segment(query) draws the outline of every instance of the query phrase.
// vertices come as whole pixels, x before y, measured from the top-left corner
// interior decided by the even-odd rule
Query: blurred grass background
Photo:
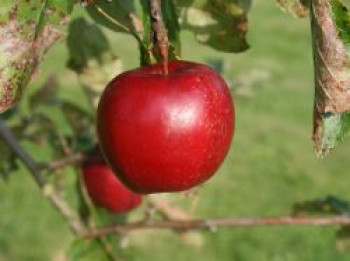
[[[340,146],[325,160],[316,160],[311,139],[312,128],[313,74],[309,19],[297,20],[279,10],[272,1],[255,1],[250,16],[249,41],[252,47],[248,52],[238,55],[219,53],[196,43],[193,36],[187,32],[182,33],[184,59],[203,62],[222,60],[224,77],[236,87],[236,133],[231,151],[219,173],[200,189],[201,196],[195,211],[195,217],[252,217],[289,214],[293,203],[316,198],[323,198],[330,194],[349,199],[350,194],[346,164],[350,150],[350,140]],[[125,260],[191,260],[294,261],[309,261],[350,260],[350,251],[340,251],[336,247],[336,228],[294,227],[252,228],[219,229],[215,232],[203,232],[204,243],[200,250],[186,244],[172,231],[132,232],[130,246],[124,250]],[[0,261],[61,261],[72,239],[66,224],[43,198],[26,170],[12,174],[8,182],[0,181]],[[59,75],[64,94],[79,99],[82,95],[74,74],[66,69],[67,54],[65,44],[61,43],[54,47],[43,64],[40,78],[32,82],[35,89],[52,71]],[[122,59],[126,70],[138,65],[137,44],[129,37],[108,32],[113,48]],[[30,153],[41,159],[46,158],[45,149],[29,147]],[[190,206],[191,198],[182,203]]]

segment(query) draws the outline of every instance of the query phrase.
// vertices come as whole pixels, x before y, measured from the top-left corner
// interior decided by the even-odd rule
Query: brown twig
[[[74,165],[79,164],[84,161],[85,157],[83,154],[79,153],[75,154],[73,154],[67,157],[60,159],[55,160],[47,163],[46,164],[42,164],[41,168],[47,170],[56,170],[64,168],[70,166]]]
[[[139,34],[139,36],[143,34],[144,30],[143,24],[142,21],[134,14],[132,12],[129,16],[132,24],[133,25],[133,29],[138,36]]]
[[[25,166],[29,171],[37,184],[42,190],[45,196],[67,221],[72,231],[77,235],[81,235],[86,234],[85,227],[82,223],[78,216],[70,208],[66,202],[61,198],[57,192],[53,187],[49,186],[44,177],[41,173],[42,169],[38,163],[28,154],[26,152],[16,138],[10,129],[6,125],[2,119],[0,119],[0,136],[14,154],[22,161]]]
[[[180,220],[151,221],[146,221],[123,224],[110,227],[102,228],[96,230],[92,233],[85,234],[85,238],[92,238],[104,236],[110,234],[124,232],[129,232],[134,230],[149,229],[164,229],[185,230],[208,229],[215,229],[218,227],[248,227],[271,226],[294,225],[323,226],[346,225],[350,225],[350,216],[334,216],[332,217],[278,217],[256,218],[234,218],[212,219]]]
[[[168,200],[160,198],[159,196],[155,195],[149,195],[147,198],[150,205],[153,208],[159,213],[167,220],[183,220],[183,221],[187,220],[191,220],[191,215],[183,210],[183,209],[173,206]]]
[[[61,133],[57,132],[58,141],[64,155],[67,156],[71,155],[72,153],[71,149],[68,144],[66,137]]]
[[[61,197],[59,193],[51,186],[46,182],[45,178],[42,174],[42,170],[46,169],[41,166],[28,154],[26,152],[11,131],[6,125],[3,120],[0,119],[0,136],[12,151],[25,165],[32,175],[37,184],[42,190],[44,195],[66,220],[70,228],[74,234],[80,237],[89,233],[93,233],[93,228],[86,227],[78,216]],[[83,159],[83,155],[77,154],[61,160],[55,161],[44,166],[49,169],[58,169],[70,165],[74,162],[81,162]],[[101,243],[104,250],[110,261],[118,260],[114,256],[111,250],[111,246],[104,238],[100,237],[98,239]]]
[[[13,152],[19,157],[30,172],[38,185],[43,191],[46,197],[68,222],[69,226],[75,234],[83,238],[91,239],[103,237],[109,234],[119,233],[123,234],[134,230],[155,229],[171,229],[180,231],[184,231],[204,229],[215,229],[219,227],[246,227],[298,225],[309,226],[323,226],[350,225],[350,216],[341,215],[326,217],[277,217],[251,218],[235,218],[201,219],[192,219],[183,213],[179,213],[172,208],[169,211],[169,206],[162,201],[156,200],[151,196],[152,204],[166,213],[165,220],[160,221],[149,219],[136,222],[115,225],[110,227],[98,228],[86,228],[81,221],[61,197],[57,194],[55,190],[46,183],[45,179],[41,174],[43,168],[38,164],[25,152],[12,133],[0,118],[0,136]],[[72,164],[80,163],[83,159],[82,155],[77,154],[70,157],[52,162],[45,165],[49,169],[62,168]]]
[[[159,195],[148,195],[147,200],[150,206],[166,220],[170,220],[185,221],[192,220],[191,215],[183,209],[173,205],[172,202],[164,198]],[[182,241],[192,247],[201,248],[202,244],[202,236],[199,231],[179,230],[175,230],[178,234]],[[195,241],[194,239],[195,236]]]
[[[167,76],[168,72],[168,54],[169,46],[167,30],[163,21],[163,18],[161,6],[161,0],[149,0],[150,6],[150,15],[152,27],[152,32],[151,39],[153,43],[154,46],[158,52],[159,53],[162,64],[163,64],[164,72]]]
[[[61,215],[61,216],[65,218],[70,228],[75,235],[80,236],[85,235],[90,228],[85,226],[81,219],[76,212],[72,210],[65,200],[61,197],[59,189],[55,186],[47,182],[45,177],[42,172],[48,169],[57,170],[78,161],[80,162],[84,159],[82,155],[70,155],[73,154],[65,137],[59,133],[57,133],[62,150],[67,157],[67,158],[44,165],[37,163],[23,148],[13,133],[12,130],[7,127],[5,122],[0,117],[0,138],[9,148],[12,153],[23,162],[24,166],[28,169],[33,178],[45,197]],[[61,34],[46,26],[44,31],[37,34],[36,37],[37,38],[34,44],[34,51],[39,50],[39,47],[43,47],[42,53],[45,53],[50,46],[56,41],[61,38]],[[117,260],[112,253],[112,248],[103,237],[97,239],[101,244],[107,255],[109,260],[113,261]],[[43,44],[43,36],[47,36]],[[18,5],[19,1],[15,1]]]
[[[151,195],[149,198],[150,205],[162,214],[165,220],[159,221],[148,219],[137,222],[117,225],[93,230],[84,235],[85,238],[92,238],[101,237],[109,234],[118,233],[126,233],[134,230],[151,229],[171,229],[179,231],[183,231],[203,229],[213,229],[219,227],[247,227],[270,226],[296,225],[321,226],[346,225],[350,225],[350,216],[315,217],[277,217],[255,218],[233,218],[211,219],[192,219],[190,215],[180,209],[172,206],[166,201]],[[73,159],[64,159],[48,164],[53,166],[59,163],[60,166],[79,163],[79,155],[72,156],[78,160],[75,163]],[[58,162],[67,163],[66,165]]]

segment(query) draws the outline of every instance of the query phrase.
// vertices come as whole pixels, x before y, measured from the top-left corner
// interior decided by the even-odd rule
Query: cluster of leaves
[[[170,57],[177,57],[181,51],[180,36],[180,28],[192,31],[195,35],[199,43],[211,46],[213,48],[225,52],[242,52],[249,48],[246,40],[247,26],[247,13],[251,5],[251,0],[236,0],[232,1],[222,0],[197,0],[193,1],[171,0],[162,1],[162,9],[164,17],[164,21],[168,31],[170,44]],[[115,31],[119,32],[130,33],[135,36],[139,43],[141,48],[141,64],[148,63],[153,60],[150,53],[152,43],[150,37],[151,26],[150,22],[148,1],[136,0],[117,0],[113,1],[97,0],[86,9],[95,21]]]
[[[5,1],[5,9],[0,18],[0,50],[2,50],[0,57],[0,112],[13,106],[19,99],[23,89],[28,83],[35,69],[43,54],[59,37],[59,33],[53,30],[54,26],[65,24],[68,16],[72,11],[76,1],[51,0],[46,2],[38,1]],[[179,56],[181,48],[180,41],[180,27],[192,31],[200,43],[208,45],[218,50],[226,52],[243,52],[249,47],[246,41],[247,25],[247,13],[251,5],[251,0],[218,1],[208,0],[185,1],[179,0],[167,0],[162,2],[164,21],[168,31],[170,43],[170,57],[174,59]],[[102,0],[80,2],[87,6],[87,11],[95,21],[115,31],[133,34],[139,43],[141,52],[141,64],[146,64],[157,59],[152,52],[151,30],[148,1],[140,0],[116,0],[110,1]],[[81,43],[78,33],[70,43]],[[74,64],[69,65],[78,71],[81,64]],[[88,45],[83,50],[89,50]],[[109,60],[115,60],[113,56]]]
[[[2,118],[7,122],[20,141],[30,142],[44,146],[49,150],[53,152],[52,158],[62,157],[69,153],[85,151],[93,147],[96,143],[94,123],[95,111],[95,104],[93,100],[100,95],[104,87],[111,79],[117,71],[121,71],[121,62],[112,52],[108,41],[100,29],[93,24],[89,24],[83,19],[76,19],[70,24],[67,44],[70,54],[68,65],[72,70],[76,71],[86,98],[85,103],[80,100],[72,99],[70,95],[65,95],[64,87],[60,86],[59,81],[55,75],[51,75],[44,84],[35,90],[28,93],[22,103],[18,106],[2,114]],[[0,172],[5,176],[16,167],[15,160],[15,156],[10,153],[6,146],[1,146],[0,157]]]
[[[67,153],[66,148],[76,151],[85,150],[92,144],[93,131],[92,127],[93,121],[92,112],[75,102],[59,95],[60,86],[55,76],[51,76],[38,90],[32,93],[15,109],[7,111],[3,116],[18,139],[34,146],[40,145],[46,147],[48,151],[52,152],[52,158],[61,157]],[[15,164],[15,156],[10,154],[6,146],[1,146],[0,159],[0,172],[5,176],[18,165]],[[50,160],[49,158],[44,160]]]
[[[45,83],[34,91],[29,91],[18,107],[6,111],[2,116],[19,140],[26,143],[27,147],[42,147],[48,152],[45,158],[37,158],[41,161],[50,161],[73,154],[90,150],[96,143],[96,138],[94,125],[96,105],[93,99],[98,98],[106,84],[117,71],[121,71],[121,62],[111,50],[109,42],[103,33],[96,25],[87,23],[84,19],[80,18],[70,22],[67,44],[70,54],[69,60],[67,63],[68,67],[76,72],[82,88],[81,94],[85,94],[86,102],[81,99],[72,99],[70,95],[65,95],[65,89],[54,74],[49,76]],[[108,236],[91,240],[78,239],[73,242],[68,252],[68,260],[115,260],[114,252],[118,253],[122,251],[113,251],[113,247],[119,247],[118,236]],[[90,227],[95,224],[102,225],[111,224],[111,221],[115,222],[115,217],[101,209],[96,209],[90,201],[77,175],[76,181],[77,187],[75,191],[78,197],[79,207],[78,211],[81,219]],[[9,174],[17,168],[16,155],[12,155],[0,139],[0,175],[7,178]],[[56,185],[60,175],[54,175],[48,180]],[[66,184],[62,189],[67,190]]]
[[[53,30],[67,23],[68,15],[72,12],[75,1],[54,0],[42,2],[38,1],[5,1],[0,18],[0,68],[0,111],[7,110],[17,102],[35,70],[42,56],[53,43],[60,38],[60,32]],[[63,151],[57,147],[63,138],[68,142],[69,146],[78,150],[87,147],[93,143],[94,139],[89,132],[93,125],[93,114],[80,105],[70,100],[65,100],[59,94],[59,84],[53,75],[37,92],[28,96],[28,103],[24,102],[15,109],[8,111],[3,115],[15,130],[19,139],[36,142],[49,141],[52,151]],[[168,1],[162,1],[162,6],[165,24],[168,30],[170,43],[170,57],[174,59],[180,54],[180,22],[182,28],[193,31],[199,41],[221,51],[238,52],[243,51],[248,48],[245,36],[247,29],[247,12],[251,4],[251,0],[239,1],[213,1],[209,0],[191,1]],[[92,107],[96,106],[96,100],[106,84],[114,75],[123,69],[120,60],[111,52],[109,43],[100,30],[96,25],[89,25],[82,19],[77,19],[71,23],[67,40],[70,57],[68,67],[77,72],[80,82],[83,86]],[[132,1],[120,0],[109,1],[103,0],[83,2],[88,5],[87,10],[91,17],[101,24],[115,31],[133,34],[140,44],[142,64],[149,63],[156,59],[151,52],[152,44],[150,37],[151,30],[148,1],[136,0]],[[0,169],[4,175],[16,167],[15,157],[7,152],[6,147],[2,146]]]
[[[111,50],[109,42],[100,29],[95,24],[89,24],[83,19],[76,19],[70,23],[67,44],[70,56],[67,66],[76,72],[87,99],[91,106],[87,107],[81,101],[77,101],[64,94],[57,78],[53,75],[37,90],[29,93],[18,107],[5,111],[2,115],[15,133],[19,140],[40,144],[49,148],[54,153],[53,158],[62,156],[67,153],[67,149],[74,151],[83,151],[93,146],[96,142],[94,131],[94,118],[96,101],[106,84],[114,75],[122,70],[121,62]],[[3,20],[6,26],[13,22],[22,22],[21,30],[27,30],[27,33],[19,31],[18,37],[34,37],[35,31],[30,31],[60,23],[72,9],[72,2],[62,1],[47,1],[47,4],[43,5],[34,1],[27,2],[22,3],[15,2],[13,7],[8,3],[9,8],[15,9],[16,14],[12,15],[8,13],[8,20]],[[5,178],[16,167],[15,158],[5,146],[1,146],[0,157],[0,171]],[[19,68],[16,62],[21,62],[23,57],[14,56],[15,62],[5,56],[4,60],[12,65],[5,64],[3,70],[0,69],[0,84],[9,79],[3,76],[9,70],[15,70],[15,74],[22,73],[17,71]],[[35,10],[40,8],[37,15],[43,16],[42,12],[54,9],[58,12],[47,18],[43,17],[38,20],[34,28],[28,25],[34,23],[35,13],[29,10]],[[26,85],[22,82],[16,85],[17,94]],[[27,68],[37,66],[32,64],[20,64]],[[5,43],[5,39],[0,39],[0,47]],[[0,97],[6,97],[1,95],[4,90],[1,85]],[[38,55],[33,51],[30,55]],[[20,77],[30,77],[27,74]],[[10,78],[15,77],[11,74]]]

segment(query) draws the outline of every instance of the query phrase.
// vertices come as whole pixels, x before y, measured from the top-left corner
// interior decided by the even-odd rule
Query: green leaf
[[[316,150],[317,156],[322,157],[326,155],[349,134],[350,130],[350,112],[346,112],[344,113],[325,113],[321,115],[320,123],[319,129],[323,131],[317,136],[316,143]]]
[[[65,116],[62,111],[60,106],[56,106],[41,106],[37,109],[37,113],[49,121],[52,125],[52,131],[54,131],[61,134],[62,135],[68,136],[72,136],[73,131],[71,127],[65,119]]]
[[[59,25],[67,19],[67,15],[72,11],[74,0],[49,0],[45,1],[39,0],[32,0],[30,1],[7,1],[1,6],[0,19],[0,113],[15,105],[19,100],[24,89],[28,84],[36,68],[44,53],[50,48],[52,44],[62,38],[62,33],[53,28],[54,25]]]
[[[111,48],[107,38],[99,28],[94,24],[88,24],[84,18],[79,18],[74,20],[70,23],[68,36],[67,40],[67,44],[69,52],[69,56],[68,67],[77,72],[83,71],[91,63],[95,62],[99,65],[103,63],[105,58],[106,60],[110,56]]]
[[[92,4],[87,7],[87,11],[92,18],[98,23],[105,26],[110,29],[119,32],[134,32],[135,30],[132,18],[133,16],[137,17],[135,6],[135,0],[115,0],[111,1],[101,0],[97,0]]]
[[[181,50],[180,41],[180,24],[183,29],[191,30],[195,35],[198,42],[208,45],[217,50],[225,52],[243,52],[249,48],[246,38],[247,28],[247,13],[251,6],[251,0],[195,0],[191,1],[179,0],[163,0],[162,7],[164,22],[168,30],[170,45],[170,58],[173,59],[179,56]],[[135,1],[118,0],[109,2],[104,0],[99,0],[94,4],[90,5],[87,9],[90,15],[99,23],[106,26],[111,29],[120,32],[127,32],[133,34],[139,41],[141,53],[141,64],[150,64],[154,59],[150,53],[150,34],[151,26],[149,18],[149,7],[147,1],[141,0]],[[139,26],[134,26],[140,23],[140,18],[142,18],[143,24],[143,37],[140,37],[140,33]]]
[[[59,86],[57,77],[55,75],[51,75],[41,87],[41,88],[28,97],[28,104],[30,109],[32,112],[40,106],[42,105],[45,106],[50,106],[55,105],[60,102],[59,101],[57,96],[58,94],[58,90]]]
[[[0,138],[0,178],[1,178],[6,181],[8,180],[11,173],[12,172],[17,169],[18,169],[18,166],[16,160],[17,159],[15,155],[11,153],[11,152],[3,141]]]
[[[122,72],[122,62],[113,52],[107,38],[102,31],[97,25],[86,22],[82,17],[72,22],[69,28],[69,34],[67,39],[67,43],[69,51],[69,56],[68,67],[75,71],[78,75],[79,81],[83,86],[93,108],[97,106],[98,99],[107,84],[118,74]]]
[[[61,108],[66,119],[69,124],[76,134],[87,132],[89,128],[88,127],[93,124],[93,118],[89,111],[87,111],[76,103],[75,103],[68,101],[62,101]]]
[[[108,28],[118,32],[130,33],[131,35],[135,36],[139,44],[141,56],[141,65],[152,63],[155,59],[149,50],[151,49],[151,43],[150,38],[151,26],[149,14],[149,6],[147,1],[141,0],[118,0],[109,2],[104,0],[99,0],[88,6],[87,10],[90,15],[95,21]],[[164,18],[164,22],[168,30],[170,46],[169,51],[170,59],[175,59],[180,53],[180,29],[176,9],[173,0],[162,1],[162,9]],[[143,23],[141,26],[141,18]]]
[[[177,58],[177,57],[181,55],[181,50],[180,29],[180,25],[178,20],[178,16],[176,11],[176,7],[173,0],[164,0],[166,1],[162,1],[162,5],[163,19],[166,27],[168,31],[168,36],[170,48],[169,49],[169,59],[173,60]]]
[[[339,35],[343,42],[346,46],[348,50],[348,54],[350,58],[350,16],[349,7],[348,7],[340,0],[332,0],[331,3],[332,4],[333,18],[336,24]],[[350,5],[350,3],[347,4]]]
[[[46,12],[48,13],[47,18],[47,23],[51,24],[55,24],[58,25],[65,21],[65,20],[69,14],[73,11],[74,4],[74,0],[46,0]]]
[[[151,33],[150,33],[152,29],[151,26],[151,21],[149,11],[149,2],[140,0],[140,1],[142,5],[142,19],[144,31],[142,41],[143,42],[139,44],[140,52],[140,64],[141,66],[149,64],[151,64],[153,59],[151,49]]]
[[[109,261],[110,259],[106,254],[103,248],[101,241],[97,239],[92,240],[76,239],[71,245],[68,251],[68,261],[97,261],[95,260],[102,261]]]
[[[15,1],[19,4],[14,3],[12,9],[12,19],[10,15],[8,17],[8,22],[14,20],[23,27],[22,35],[26,38],[30,37],[34,37],[39,27],[43,27],[48,23],[52,25],[59,25],[64,22],[67,17],[73,10],[74,0],[48,0],[44,1],[40,0],[32,0],[30,1]]]
[[[246,51],[249,47],[246,38],[248,24],[247,15],[251,5],[251,0],[196,0],[191,3],[177,0],[177,6],[182,7],[181,14],[181,24],[183,28],[192,31],[195,35],[198,42],[210,46],[215,49],[224,52],[236,53]]]
[[[293,206],[293,214],[296,215],[303,215],[307,214],[312,215],[330,215],[328,214],[337,215],[349,215],[350,213],[350,202],[346,200],[330,195],[324,199],[319,200],[321,199],[314,200],[298,203]]]
[[[73,150],[78,151],[82,151],[86,150],[92,146],[95,142],[94,125],[94,120],[91,114],[83,108],[81,108],[78,104],[67,101],[63,101],[61,107],[62,113],[64,114],[66,121],[69,125],[73,132],[72,138],[73,136],[72,144],[69,145]]]
[[[309,0],[276,0],[277,3],[280,8],[284,11],[291,14],[295,17],[301,17],[299,18],[306,17],[308,13],[308,5],[307,1]]]

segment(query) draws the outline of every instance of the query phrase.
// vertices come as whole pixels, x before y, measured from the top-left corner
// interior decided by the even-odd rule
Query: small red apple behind
[[[141,196],[131,191],[122,184],[118,179],[111,169],[101,160],[96,160],[88,159],[83,165],[82,169],[83,181],[89,195],[91,199],[95,204],[108,210],[112,212],[120,214],[128,212],[137,207],[141,204],[142,200]]]
[[[137,193],[175,192],[189,189],[209,179],[217,170],[223,161],[229,150],[234,131],[234,107],[230,92],[225,82],[217,72],[206,65],[184,61],[173,61],[168,64],[169,70],[168,74],[164,74],[162,65],[158,64],[143,67],[123,73],[110,82],[103,93],[99,103],[97,118],[97,128],[100,145],[106,159],[124,184]]]

